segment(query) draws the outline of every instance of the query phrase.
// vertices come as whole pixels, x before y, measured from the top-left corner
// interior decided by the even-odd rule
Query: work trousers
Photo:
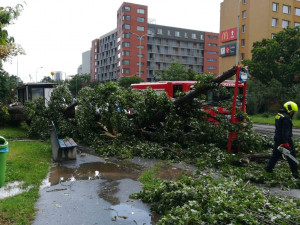
[[[277,162],[280,158],[282,155],[282,153],[277,149],[280,144],[280,143],[275,141],[272,154],[270,158],[269,162],[265,169],[268,171],[272,171],[274,168]],[[289,165],[290,167],[290,169],[293,174],[296,173],[297,175],[298,171],[298,167],[296,163],[288,157],[286,157]],[[290,154],[296,158],[296,152],[294,146],[293,141],[290,141],[288,142],[290,147],[289,151],[292,153]]]

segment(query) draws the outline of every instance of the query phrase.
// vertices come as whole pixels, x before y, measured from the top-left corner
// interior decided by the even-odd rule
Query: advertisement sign
[[[232,43],[234,44],[229,44],[221,46],[220,47],[220,56],[223,57],[227,56],[236,55],[236,43]]]
[[[220,36],[220,40],[221,44],[223,42],[227,42],[232,40],[236,40],[237,38],[237,28],[232,28],[227,30],[221,31]]]
[[[248,80],[249,74],[248,70],[248,66],[244,66],[246,67],[242,67],[240,70],[239,75],[239,81],[242,82],[246,82]]]

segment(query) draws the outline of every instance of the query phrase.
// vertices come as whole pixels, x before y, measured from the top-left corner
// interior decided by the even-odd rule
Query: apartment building
[[[187,29],[148,23],[148,6],[124,2],[117,12],[117,28],[110,32],[93,41],[91,51],[91,80],[95,80],[103,82],[111,80],[115,80],[125,76],[136,76],[140,77],[145,81],[155,81],[157,72],[169,68],[172,62],[177,61],[184,65],[186,69],[192,68],[196,73],[209,72],[218,74],[219,56],[219,33],[214,33]]]
[[[251,51],[254,42],[259,41],[265,38],[272,38],[277,33],[287,27],[293,27],[300,26],[300,0],[224,0],[221,4],[220,27],[220,50],[219,73],[226,71],[238,62],[239,63],[245,59],[251,59]]]

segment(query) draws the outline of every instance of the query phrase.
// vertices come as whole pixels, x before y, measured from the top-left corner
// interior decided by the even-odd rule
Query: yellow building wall
[[[294,27],[294,22],[300,23],[300,16],[295,16],[295,7],[300,8],[300,1],[292,0],[247,0],[247,4],[243,4],[243,0],[241,0],[240,5],[239,48],[239,63],[241,60],[241,54],[244,53],[246,59],[251,59],[251,52],[254,42],[260,41],[264,38],[271,38],[273,33],[274,35],[282,30],[282,20],[286,20],[290,21],[290,27]],[[237,27],[238,21],[238,10],[239,0],[224,0],[221,4],[220,27],[220,31]],[[219,63],[219,75],[236,64],[236,56],[229,56],[225,57],[220,57]],[[287,5],[291,6],[290,14],[283,14],[283,5]],[[279,7],[278,12],[272,12],[272,2],[279,3]],[[272,18],[278,18],[278,27],[272,27]],[[237,42],[237,40],[220,44],[220,46]],[[245,33],[242,33],[242,26],[246,24],[246,29]],[[241,40],[245,39],[245,46],[241,47]],[[246,18],[243,18],[243,11],[246,11]]]

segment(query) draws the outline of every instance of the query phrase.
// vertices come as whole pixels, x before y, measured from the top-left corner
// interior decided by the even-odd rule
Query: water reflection
[[[0,188],[0,199],[4,199],[5,198],[14,196],[22,193],[25,192],[29,191],[32,187],[33,186],[29,186],[25,188],[22,188],[22,187],[24,184],[24,182],[14,181],[16,182],[8,183]]]

